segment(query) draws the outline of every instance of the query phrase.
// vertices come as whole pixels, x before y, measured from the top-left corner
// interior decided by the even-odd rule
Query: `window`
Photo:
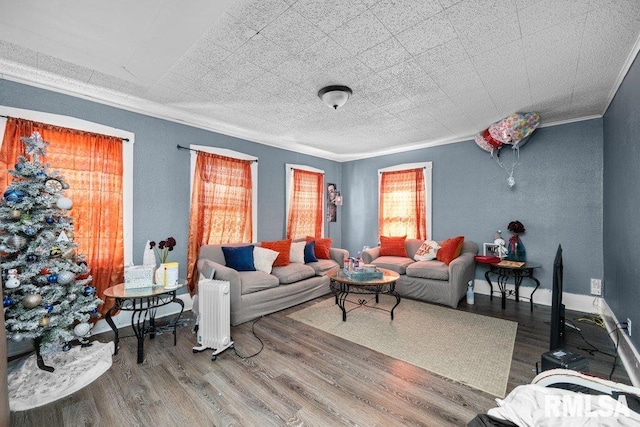
[[[195,293],[195,278],[197,278],[197,262],[200,246],[208,244],[231,243],[247,243],[255,241],[256,217],[255,213],[256,199],[255,176],[257,172],[257,159],[234,151],[215,148],[192,145],[192,179],[190,225],[188,251],[187,280],[191,294]]]
[[[287,238],[295,239],[307,236],[321,237],[323,232],[323,208],[324,186],[324,172],[320,170],[306,166],[286,164],[287,176],[286,182],[287,200]]]
[[[405,235],[409,238],[431,239],[431,162],[424,163],[405,164],[379,170],[379,235],[386,236],[401,236]]]

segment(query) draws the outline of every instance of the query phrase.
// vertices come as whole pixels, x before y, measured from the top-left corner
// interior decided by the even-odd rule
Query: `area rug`
[[[111,367],[114,347],[113,342],[103,343],[95,341],[92,346],[86,347],[76,346],[66,352],[61,352],[49,355],[43,355],[43,359],[46,365],[54,367],[54,372],[48,372],[37,368],[35,353],[11,369],[8,376],[9,402],[11,411],[22,411],[44,405],[67,396],[79,390],[94,381]]]
[[[288,315],[289,317],[329,333],[459,382],[499,397],[505,397],[517,329],[517,323],[407,299],[403,299],[394,312],[393,322],[388,312],[364,306],[348,312],[346,322],[342,322],[342,314],[333,297]],[[396,299],[381,294],[379,307],[391,308]],[[357,304],[346,302],[347,310],[355,308]]]

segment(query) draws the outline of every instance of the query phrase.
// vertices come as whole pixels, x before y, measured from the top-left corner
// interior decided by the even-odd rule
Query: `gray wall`
[[[176,144],[187,146],[192,143],[231,149],[252,155],[259,159],[258,176],[258,240],[274,240],[283,238],[285,234],[285,163],[292,163],[309,165],[325,171],[327,182],[334,182],[341,189],[341,165],[336,162],[271,147],[164,120],[45,90],[0,79],[0,105],[70,116],[114,127],[135,133],[134,155],[133,246],[134,263],[141,263],[144,245],[147,240],[161,240],[170,236],[176,237],[178,245],[169,259],[180,262],[180,276],[185,278],[186,252],[189,220],[190,190],[190,153],[185,150],[177,150]],[[342,218],[338,211],[338,222],[333,224],[330,232],[336,246],[341,246],[339,231]]]
[[[511,236],[506,227],[511,220],[520,220],[527,228],[522,240],[527,250],[528,259],[542,262],[543,268],[535,275],[540,279],[542,287],[551,288],[552,264],[558,244],[562,244],[564,252],[564,282],[566,292],[589,294],[590,278],[603,278],[602,237],[602,119],[538,129],[520,151],[520,163],[515,169],[516,186],[510,190],[506,182],[508,175],[491,156],[471,141],[344,163],[343,171],[344,199],[343,246],[353,253],[365,245],[374,246],[377,242],[377,172],[379,168],[405,163],[433,161],[433,238],[440,240],[460,234],[482,246],[482,242],[492,242],[494,231],[501,229],[505,238]],[[508,148],[502,155],[503,164],[511,166],[512,154]],[[483,280],[485,267],[480,265],[476,268],[476,277]]]
[[[640,302],[640,136],[640,61],[637,56],[604,117],[604,291],[606,300],[620,322],[625,322],[628,317],[632,320],[632,341],[636,348],[640,348],[640,340],[637,328],[640,324],[638,306]]]

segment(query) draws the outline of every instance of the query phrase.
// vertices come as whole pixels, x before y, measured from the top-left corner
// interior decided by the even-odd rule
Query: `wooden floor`
[[[114,357],[112,368],[92,384],[70,396],[31,411],[13,412],[11,425],[18,426],[334,426],[427,426],[464,425],[476,415],[495,406],[495,397],[323,332],[288,318],[287,314],[315,302],[310,302],[260,319],[255,325],[255,332],[264,342],[264,349],[257,357],[242,359],[230,349],[219,355],[215,362],[210,360],[211,350],[193,355],[192,348],[196,343],[190,327],[179,328],[178,345],[174,347],[172,334],[167,333],[145,341],[145,362],[136,365],[136,340],[132,337],[121,340],[119,353]],[[500,309],[500,299],[477,295],[475,305],[468,307],[463,299],[459,310],[516,321],[519,325],[511,368],[508,391],[521,384],[529,383],[535,375],[535,364],[548,348],[550,307],[538,306],[530,313],[529,303],[508,301],[506,310]],[[605,330],[591,324],[574,320],[592,347],[574,329],[567,329],[567,348],[588,357],[591,373],[608,377],[612,367],[613,357],[603,353],[614,353],[613,345]],[[248,322],[231,330],[238,354],[249,355],[261,348]],[[612,379],[631,384],[619,360]],[[567,312],[567,320],[580,318],[581,313]],[[103,334],[96,337],[102,341],[112,340],[112,334]],[[583,349],[594,347],[602,351],[591,354]]]

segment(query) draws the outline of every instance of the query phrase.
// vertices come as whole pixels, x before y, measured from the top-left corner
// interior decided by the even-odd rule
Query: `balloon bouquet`
[[[482,149],[490,153],[492,157],[495,150],[498,165],[509,174],[507,181],[509,187],[515,186],[515,180],[513,174],[515,168],[519,162],[519,149],[526,143],[533,132],[540,125],[540,117],[538,113],[534,112],[528,113],[514,113],[507,117],[493,124],[486,129],[478,133],[475,137],[476,144]],[[506,144],[511,145],[514,155],[514,159],[510,168],[507,168],[500,159],[501,148]]]

